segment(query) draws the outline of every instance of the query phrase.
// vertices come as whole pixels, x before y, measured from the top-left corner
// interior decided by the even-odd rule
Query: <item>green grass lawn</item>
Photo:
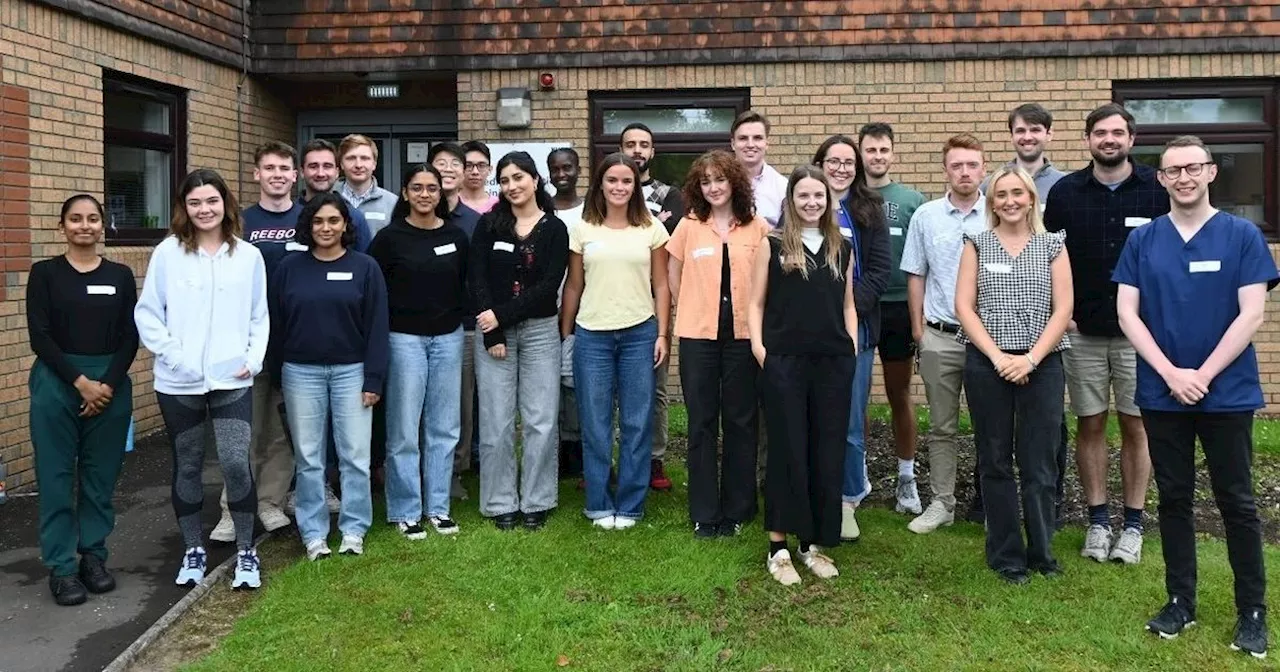
[[[564,481],[559,509],[542,532],[499,532],[479,516],[473,499],[454,508],[461,535],[405,541],[380,522],[368,535],[365,556],[306,563],[296,539],[273,540],[264,545],[265,586],[215,652],[184,669],[199,671],[290,670],[661,670],[938,670],[1259,669],[1265,666],[1227,649],[1234,623],[1230,572],[1221,541],[1201,540],[1199,625],[1177,640],[1166,643],[1142,631],[1142,625],[1164,602],[1163,571],[1157,535],[1149,534],[1141,566],[1100,565],[1077,557],[1083,531],[1072,527],[1058,534],[1054,546],[1067,574],[1056,581],[1038,577],[1025,587],[1004,586],[983,564],[983,528],[964,522],[922,538],[905,530],[907,519],[882,508],[862,510],[863,541],[830,550],[843,575],[823,583],[801,568],[804,585],[787,589],[771,581],[764,567],[765,538],[757,523],[738,538],[695,542],[688,527],[683,471],[674,459],[669,466],[677,491],[650,495],[646,518],[634,530],[607,532],[594,529],[581,517],[582,495]],[[1270,584],[1277,585],[1280,550],[1267,548]],[[673,433],[679,434],[687,422],[682,408],[671,409]]]

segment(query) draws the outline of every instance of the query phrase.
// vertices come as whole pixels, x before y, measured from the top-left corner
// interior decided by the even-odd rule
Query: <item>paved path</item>
[[[75,607],[57,607],[47,589],[48,572],[40,560],[37,533],[37,497],[11,497],[8,503],[0,506],[0,672],[101,671],[187,592],[172,583],[184,549],[170,502],[171,460],[166,436],[159,432],[139,442],[136,451],[127,455],[115,498],[117,525],[107,544],[111,554],[107,567],[117,576],[117,590],[103,595],[91,595],[85,604]],[[204,474],[206,501],[204,514],[206,535],[217,521],[221,479],[216,461],[207,462]],[[213,568],[232,553],[231,545],[211,545],[209,567]]]

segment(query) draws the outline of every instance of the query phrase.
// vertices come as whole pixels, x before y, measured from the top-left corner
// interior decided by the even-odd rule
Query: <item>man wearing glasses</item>
[[[1074,310],[1069,332],[1072,347],[1063,353],[1072,410],[1077,416],[1077,464],[1087,506],[1088,526],[1081,556],[1103,562],[1110,560],[1133,565],[1141,560],[1144,503],[1151,474],[1146,435],[1134,396],[1138,379],[1135,350],[1122,331],[1116,310],[1117,286],[1111,279],[1130,232],[1169,211],[1169,198],[1154,168],[1134,162],[1129,154],[1134,142],[1134,117],[1120,105],[1112,103],[1097,108],[1086,117],[1085,139],[1093,160],[1089,165],[1060,179],[1047,196],[1043,224],[1049,232],[1065,231],[1073,278]],[[1112,391],[1121,433],[1121,466],[1124,512],[1121,533],[1114,544],[1108,502],[1106,425]]]
[[[1278,283],[1277,267],[1259,229],[1250,221],[1212,208],[1208,191],[1218,172],[1210,151],[1199,138],[1184,135],[1168,143],[1161,155],[1159,176],[1173,210],[1130,234],[1113,277],[1118,284],[1119,323],[1139,355],[1136,399],[1146,429],[1159,492],[1159,519],[1169,603],[1145,626],[1149,631],[1171,640],[1196,619],[1196,543],[1192,509],[1196,494],[1195,443],[1199,437],[1226,535],[1228,557],[1235,581],[1236,630],[1231,648],[1259,658],[1266,657],[1267,639],[1263,545],[1251,474],[1253,416],[1264,404],[1256,354],[1251,340],[1263,322],[1267,291]]]
[[[461,145],[464,155],[464,170],[459,197],[461,202],[482,215],[490,211],[498,202],[498,196],[487,194],[486,185],[491,169],[491,153],[489,147],[481,141],[472,140]]]

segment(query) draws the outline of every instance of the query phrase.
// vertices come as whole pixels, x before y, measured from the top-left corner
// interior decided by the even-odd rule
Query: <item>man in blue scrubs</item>
[[[1251,479],[1253,415],[1264,405],[1256,354],[1251,339],[1262,324],[1267,291],[1276,285],[1280,275],[1258,227],[1246,220],[1212,208],[1207,189],[1218,173],[1209,149],[1195,136],[1182,136],[1168,143],[1162,155],[1159,179],[1171,198],[1171,211],[1130,234],[1112,279],[1118,284],[1117,311],[1122,329],[1138,353],[1136,404],[1141,410],[1159,493],[1159,517],[1169,601],[1145,628],[1169,640],[1194,622],[1196,606],[1196,555],[1192,504],[1195,496],[1195,439],[1199,437],[1227,537],[1229,563],[1233,569],[1238,616],[1232,648],[1265,658],[1267,639],[1262,535]]]

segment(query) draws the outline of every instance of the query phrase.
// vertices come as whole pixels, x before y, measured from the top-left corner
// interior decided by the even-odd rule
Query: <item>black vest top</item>
[[[852,280],[843,272],[840,279],[835,279],[826,263],[826,242],[816,255],[803,246],[809,269],[807,280],[797,271],[784,272],[781,263],[781,239],[771,235],[767,237],[770,248],[768,286],[763,318],[763,343],[768,354],[824,356],[854,356],[854,344],[844,324],[844,302],[846,287]],[[840,243],[839,262],[842,271],[847,270],[851,252],[849,241],[842,239]]]

